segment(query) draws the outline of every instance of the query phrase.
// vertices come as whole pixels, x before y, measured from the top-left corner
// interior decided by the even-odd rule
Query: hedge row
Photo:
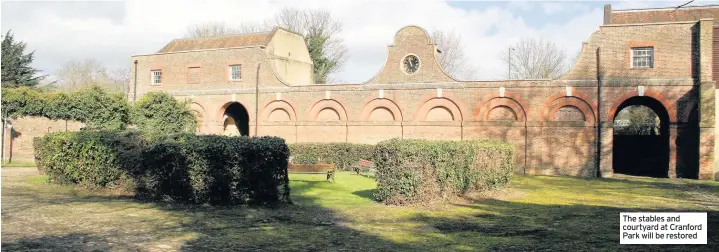
[[[430,202],[445,199],[449,196],[461,194],[471,190],[480,190],[501,187],[507,184],[511,179],[514,169],[514,147],[507,143],[491,141],[441,141],[393,139],[376,144],[374,159],[376,167],[377,191],[374,198],[387,204],[411,204],[423,202]]]
[[[52,182],[63,184],[75,184],[87,187],[114,187],[132,191],[138,198],[200,204],[222,205],[239,204],[264,204],[290,201],[289,194],[289,183],[287,173],[288,148],[283,139],[274,137],[246,137],[200,136],[185,134],[152,139],[148,141],[137,133],[119,132],[63,132],[49,134],[41,138],[36,138],[34,144],[37,165],[48,177]]]
[[[2,88],[2,96],[3,118],[15,118],[25,116],[40,116],[52,119],[84,121],[89,129],[112,130],[124,130],[131,119],[129,115],[131,107],[124,94],[117,92],[108,92],[98,87],[92,87],[79,90],[70,93],[60,92],[48,92],[28,87],[21,87],[17,88]]]
[[[28,87],[2,88],[2,118],[16,118],[24,116],[40,116],[55,120],[75,120],[85,123],[88,129],[99,130],[123,130],[130,124],[136,125],[138,129],[149,135],[176,134],[186,132],[194,132],[196,127],[195,116],[191,113],[187,102],[180,102],[166,92],[150,92],[143,95],[134,105],[130,104],[124,94],[117,92],[109,92],[97,86],[93,86],[68,93],[57,91],[45,91]]]
[[[360,160],[361,159],[372,160],[374,152],[374,145],[364,144],[340,143],[300,143],[289,145],[292,163],[299,164],[308,164],[331,163],[336,164],[337,169],[345,171],[354,171]]]
[[[47,175],[50,181],[59,184],[76,184],[90,188],[108,187],[113,188],[127,186],[131,181],[127,176],[133,162],[137,160],[142,140],[136,132],[128,132],[116,131],[100,132],[82,131],[80,132],[65,132],[49,133],[43,137],[35,137],[33,143],[36,164],[39,170]]]

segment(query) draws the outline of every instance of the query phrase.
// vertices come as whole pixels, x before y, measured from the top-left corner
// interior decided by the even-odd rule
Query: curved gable
[[[393,45],[388,45],[388,53],[386,61],[384,65],[378,73],[366,83],[378,83],[382,84],[395,83],[441,82],[456,82],[456,80],[449,76],[438,63],[437,56],[438,51],[435,44],[431,41],[429,34],[423,29],[417,26],[406,26],[399,30],[395,36]],[[419,66],[416,72],[409,74],[403,70],[402,61],[409,55],[416,56],[419,60]]]

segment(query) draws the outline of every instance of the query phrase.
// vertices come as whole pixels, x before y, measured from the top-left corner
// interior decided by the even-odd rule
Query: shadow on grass
[[[662,250],[673,251],[712,251],[712,246],[665,245],[645,246],[628,246],[619,244],[619,212],[680,211],[676,209],[644,209],[622,208],[582,205],[544,205],[487,199],[478,204],[454,205],[461,208],[467,208],[479,213],[469,216],[437,217],[419,213],[400,220],[392,219],[385,223],[371,222],[378,225],[400,226],[403,221],[417,224],[417,228],[406,230],[413,237],[407,242],[399,242],[352,228],[350,222],[331,209],[321,207],[316,202],[318,197],[302,196],[293,196],[304,205],[285,206],[280,208],[261,212],[252,223],[239,224],[234,218],[222,212],[206,212],[203,219],[193,223],[196,232],[205,233],[208,229],[207,223],[219,222],[234,223],[222,230],[189,242],[182,249],[186,251],[226,249],[249,250],[258,249],[276,251],[288,250],[319,251],[430,251],[453,250],[488,251],[577,251],[600,250],[615,251],[619,250],[650,251]],[[713,211],[708,213],[709,227],[719,227],[719,212]],[[709,231],[709,244],[719,244],[719,235],[716,228]],[[251,208],[243,210],[229,210],[241,215],[258,211]],[[292,188],[296,191],[308,190],[312,185]],[[368,195],[372,190],[354,192],[355,195]],[[368,211],[368,215],[377,214]],[[240,242],[236,237],[242,237]]]
[[[686,210],[672,209],[619,208],[578,204],[570,205],[549,205],[488,199],[483,199],[470,204],[457,204],[453,206],[467,211],[444,216],[421,211],[398,218],[375,218],[383,212],[413,210],[408,207],[389,207],[371,210],[374,205],[367,205],[366,217],[372,219],[363,223],[348,219],[338,210],[322,206],[321,195],[309,194],[314,188],[332,184],[321,181],[299,183],[292,187],[294,205],[282,205],[274,207],[216,207],[144,202],[115,197],[75,197],[69,196],[59,199],[46,199],[40,195],[15,195],[29,198],[39,204],[71,204],[79,202],[94,202],[123,201],[140,203],[149,208],[159,209],[180,221],[168,229],[134,230],[134,237],[156,236],[180,226],[184,231],[197,234],[180,246],[180,251],[210,251],[221,250],[242,251],[255,250],[278,251],[451,251],[455,250],[476,251],[615,251],[623,250],[644,251],[712,251],[719,243],[719,211],[708,211],[708,245],[619,245],[619,212],[661,212]],[[131,242],[107,245],[116,234],[96,234],[73,233],[62,236],[45,236],[37,238],[26,238],[8,242],[3,238],[2,250],[24,250],[33,249],[57,251],[137,249]],[[405,232],[408,239],[400,241],[362,230],[357,226],[374,226],[370,230],[389,228],[391,233]],[[595,190],[600,193],[603,187],[616,189],[613,181],[606,180],[610,183],[576,190]],[[374,190],[362,190],[351,193],[363,197],[371,197]],[[643,182],[637,181],[636,186],[649,186]],[[581,184],[582,179],[574,181]]]
[[[377,191],[377,189],[370,189],[368,190],[362,190],[353,192],[352,194],[358,196],[369,199],[374,201],[375,200],[374,195]]]
[[[16,241],[2,243],[2,251],[83,251],[107,251],[112,250],[135,251],[139,251],[140,248],[131,243],[114,243],[106,237],[101,237],[86,233],[72,233],[70,234],[54,236],[45,236],[33,238],[23,238]]]

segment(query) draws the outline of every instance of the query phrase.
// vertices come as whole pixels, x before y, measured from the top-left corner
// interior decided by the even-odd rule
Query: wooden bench
[[[363,171],[367,171],[367,172],[371,171],[374,166],[375,166],[374,163],[368,160],[361,159],[358,164],[359,165],[355,166],[357,174],[359,174]]]
[[[288,173],[293,174],[327,174],[327,180],[331,180],[332,183],[335,183],[335,173],[336,171],[335,164],[288,164]]]

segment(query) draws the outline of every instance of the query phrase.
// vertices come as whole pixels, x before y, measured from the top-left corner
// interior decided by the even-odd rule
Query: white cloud
[[[329,10],[335,18],[345,23],[342,35],[349,50],[349,60],[343,72],[337,76],[339,80],[355,83],[369,79],[381,68],[386,58],[386,45],[392,43],[392,39],[399,28],[411,24],[419,25],[430,31],[434,29],[451,30],[461,33],[466,54],[479,69],[478,74],[481,79],[502,78],[507,68],[499,59],[498,53],[525,35],[541,36],[552,40],[572,54],[579,50],[581,43],[601,24],[603,16],[601,6],[592,9],[580,3],[555,5],[545,3],[542,8],[545,14],[571,16],[570,21],[561,23],[547,23],[539,27],[535,24],[529,25],[518,12],[538,7],[538,3],[509,3],[481,9],[460,9],[438,1],[292,1],[288,2],[278,1],[151,1],[55,3],[45,6],[34,3],[3,2],[2,31],[13,29],[17,38],[28,43],[29,48],[36,50],[36,66],[49,74],[70,60],[94,58],[112,67],[130,66],[129,57],[136,54],[152,53],[174,38],[181,37],[188,25],[211,21],[221,21],[231,25],[238,25],[244,22],[257,22],[271,17],[284,6],[303,8],[321,8]],[[80,6],[90,9],[102,7],[122,14],[117,17],[107,17],[103,15],[67,15],[66,10]],[[622,4],[616,7],[637,6],[645,7],[647,2]]]

